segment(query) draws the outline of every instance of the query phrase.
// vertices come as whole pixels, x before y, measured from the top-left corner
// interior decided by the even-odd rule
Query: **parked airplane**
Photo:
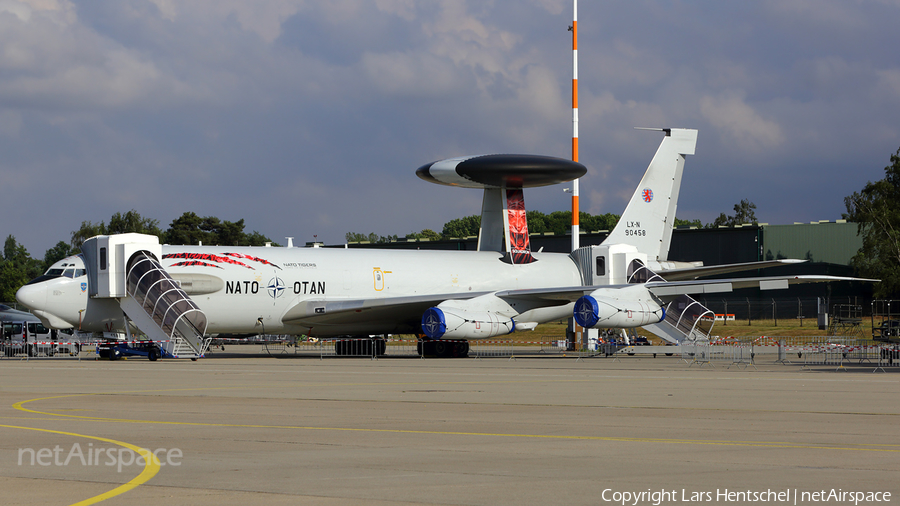
[[[4,304],[0,304],[0,322],[38,322],[40,321],[36,316],[29,312],[16,310],[9,306]]]
[[[484,189],[481,227],[477,251],[447,251],[158,245],[157,237],[132,234],[93,237],[84,243],[81,255],[60,261],[87,272],[74,278],[58,274],[60,264],[18,291],[17,299],[50,327],[102,331],[127,330],[129,320],[155,340],[177,342],[181,349],[167,350],[174,355],[199,356],[204,351],[205,335],[215,333],[307,334],[316,337],[363,336],[392,333],[415,333],[424,337],[424,353],[464,356],[470,341],[533,328],[540,323],[572,317],[583,327],[614,328],[646,326],[667,340],[677,341],[703,332],[700,316],[708,311],[691,298],[689,294],[725,292],[751,286],[765,290],[786,288],[793,283],[850,280],[831,276],[802,276],[701,280],[696,277],[775,265],[783,261],[708,267],[667,260],[685,157],[695,153],[697,130],[663,129],[665,136],[615,229],[600,246],[587,246],[569,254],[532,252],[529,244],[522,189],[560,183],[585,175],[585,166],[563,159],[523,155],[496,155],[456,158],[427,164],[416,171],[419,177],[438,184]]]

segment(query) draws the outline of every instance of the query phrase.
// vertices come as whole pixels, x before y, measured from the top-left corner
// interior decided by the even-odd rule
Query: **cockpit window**
[[[76,278],[86,275],[86,271],[83,267],[79,269],[79,262],[67,260],[57,264],[55,264],[42,275],[28,282],[29,285],[62,277],[71,278],[69,279]],[[75,257],[73,260],[77,260]]]

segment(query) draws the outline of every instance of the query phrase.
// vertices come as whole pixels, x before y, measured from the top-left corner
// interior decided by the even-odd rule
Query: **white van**
[[[29,321],[15,322],[3,322],[2,342],[0,340],[0,354],[10,357],[20,354],[26,354],[31,357],[41,355],[52,356],[59,352],[77,354],[79,349],[78,343],[72,342],[70,336],[64,334],[60,340],[58,331],[47,329],[42,323]]]

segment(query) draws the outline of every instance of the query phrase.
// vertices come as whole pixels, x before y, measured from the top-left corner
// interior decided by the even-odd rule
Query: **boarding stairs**
[[[658,323],[644,326],[644,328],[670,343],[679,344],[684,341],[692,342],[703,341],[708,341],[715,318],[715,313],[688,295],[681,295],[665,305],[665,318]],[[666,282],[664,278],[654,272],[638,260],[634,260],[629,265],[627,272],[628,284],[654,282]]]
[[[126,315],[149,339],[158,343],[161,348],[176,358],[187,358],[196,359],[204,355],[211,340],[205,337],[207,318],[200,309],[169,275],[154,257],[145,251],[140,251],[130,258],[128,264],[126,282],[127,296],[118,298],[119,304]]]
[[[695,342],[708,340],[714,321],[715,314],[710,310],[688,295],[681,295],[674,300],[668,303],[665,308],[665,318],[657,324],[643,326],[648,330],[665,340],[677,344],[683,341]]]

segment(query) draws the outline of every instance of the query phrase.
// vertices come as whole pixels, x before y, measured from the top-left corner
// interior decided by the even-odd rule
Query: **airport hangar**
[[[858,224],[844,220],[778,225],[759,223],[714,228],[675,227],[668,259],[675,261],[701,261],[707,266],[778,259],[799,259],[808,261],[800,264],[711,277],[727,277],[818,274],[841,276],[855,276],[850,261],[862,246],[862,237],[857,234]],[[844,282],[838,283],[795,285],[776,294],[752,289],[736,290],[727,296],[706,301],[706,305],[716,313],[734,313],[738,319],[757,314],[756,318],[771,318],[772,296],[779,300],[777,318],[793,318],[801,315],[814,320],[817,313],[816,298],[825,297],[831,314],[836,314],[833,305],[844,304],[862,307],[863,314],[869,314],[874,286],[866,283]],[[346,246],[352,248],[476,250],[477,236],[435,241],[403,238],[385,243],[356,242]],[[532,251],[567,252],[571,247],[571,233],[560,235],[551,233],[530,233]],[[608,230],[580,232],[581,246],[598,245],[610,234]]]

